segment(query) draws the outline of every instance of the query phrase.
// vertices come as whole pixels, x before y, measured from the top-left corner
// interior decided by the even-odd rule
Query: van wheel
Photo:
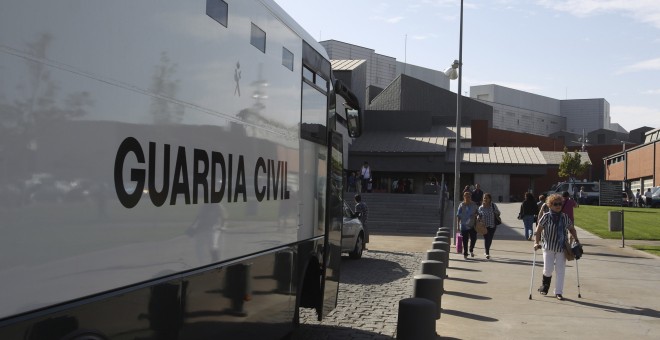
[[[355,246],[353,250],[354,251],[349,252],[349,257],[352,259],[360,259],[362,256],[364,248],[363,235],[362,233],[358,235]]]

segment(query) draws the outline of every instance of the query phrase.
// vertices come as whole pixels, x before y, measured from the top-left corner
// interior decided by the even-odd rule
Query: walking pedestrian
[[[347,180],[348,184],[348,187],[347,192],[356,192],[356,182],[357,180],[355,172],[351,172]]]
[[[468,256],[468,237],[470,242],[469,251],[471,257],[474,257],[474,248],[476,243],[477,235],[475,228],[477,213],[478,215],[478,207],[475,202],[472,201],[470,192],[463,192],[463,200],[460,204],[457,211],[457,221],[460,227],[460,232],[463,237],[463,254],[466,260]]]
[[[490,193],[485,193],[483,196],[483,201],[482,205],[478,209],[478,218],[485,222],[487,228],[487,232],[484,236],[485,255],[486,259],[490,259],[490,249],[497,226],[495,223],[495,217],[500,215],[500,212],[496,205],[492,201],[492,197]]]
[[[535,221],[538,214],[539,208],[536,201],[533,195],[529,192],[525,192],[525,199],[521,205],[519,214],[518,219],[523,221],[525,234],[525,239],[532,240],[533,232],[533,225]]]
[[[367,192],[367,186],[370,181],[371,177],[371,169],[368,162],[365,161],[362,166],[360,175],[361,185],[361,192]]]
[[[562,210],[563,213],[567,214],[570,219],[574,224],[574,208],[580,207],[579,206],[579,205],[570,195],[566,190],[562,195],[564,200]]]
[[[563,300],[563,290],[566,259],[564,254],[565,248],[568,244],[568,232],[572,236],[575,241],[579,242],[573,222],[568,215],[562,212],[562,208],[564,204],[562,197],[558,194],[553,194],[548,197],[546,203],[550,208],[550,212],[543,215],[539,221],[535,236],[534,251],[543,247],[543,271],[542,284],[538,290],[541,295],[547,295],[552,279],[553,272],[556,273],[555,289],[554,291],[555,295],[558,300]]]
[[[481,190],[480,185],[481,184],[475,184],[475,188],[473,192],[472,190],[472,199],[477,205],[481,205],[483,200],[484,192]]]
[[[586,204],[587,202],[588,195],[584,189],[584,186],[581,186],[580,190],[578,194],[579,196],[579,201],[578,199],[579,204]]]

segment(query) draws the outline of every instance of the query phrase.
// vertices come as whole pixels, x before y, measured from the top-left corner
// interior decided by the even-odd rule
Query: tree
[[[573,154],[569,153],[566,147],[564,149],[564,153],[562,157],[562,161],[559,166],[558,177],[566,177],[570,180],[573,180],[584,173],[591,165],[590,161],[582,162],[580,153],[576,149]]]

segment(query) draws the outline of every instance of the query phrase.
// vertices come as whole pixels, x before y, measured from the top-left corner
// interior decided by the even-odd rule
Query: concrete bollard
[[[436,234],[437,237],[444,236],[449,237],[451,236],[451,232],[449,231],[443,230],[439,230],[441,231],[437,231]]]
[[[449,243],[445,242],[433,242],[432,245],[432,249],[436,249],[441,251],[441,257],[440,261],[444,262],[446,267],[448,268],[450,259],[449,255],[450,251],[448,248],[450,247]]]
[[[398,317],[397,324],[397,335],[396,339],[401,340],[433,340],[437,338],[435,327],[436,320],[433,316],[436,311],[436,304],[424,298],[407,298],[399,301]]]
[[[448,254],[450,251],[450,244],[448,240],[442,240],[438,241],[434,241],[432,244],[432,249],[440,249],[446,251]]]
[[[446,278],[446,268],[445,264],[441,261],[431,260],[422,260],[421,265],[421,274],[427,274],[436,276],[442,278]],[[444,293],[444,280],[443,282],[442,293]]]
[[[445,242],[449,244],[450,242],[450,238],[447,236],[436,236],[434,239],[435,242],[440,241]]]
[[[444,257],[443,253],[444,251],[440,249],[429,249],[428,251],[427,249],[427,254],[426,259],[429,260],[433,260],[443,262]]]
[[[420,298],[424,298],[433,302],[436,304],[436,312],[434,315],[436,319],[440,319],[441,315],[441,300],[443,287],[442,282],[442,278],[433,275],[425,274],[419,274],[414,276],[413,291],[413,297]]]
[[[438,228],[438,231],[446,231],[450,233],[452,232],[452,228],[450,227],[442,227]]]

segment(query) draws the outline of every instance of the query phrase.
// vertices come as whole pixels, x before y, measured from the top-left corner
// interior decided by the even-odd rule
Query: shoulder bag
[[[493,202],[492,205],[494,218],[494,222],[495,226],[502,224],[502,220],[501,219],[500,214],[496,213],[496,206]]]
[[[478,219],[476,223],[476,227],[475,228],[478,233],[482,235],[484,235],[488,233],[487,228],[485,223],[482,219]]]

